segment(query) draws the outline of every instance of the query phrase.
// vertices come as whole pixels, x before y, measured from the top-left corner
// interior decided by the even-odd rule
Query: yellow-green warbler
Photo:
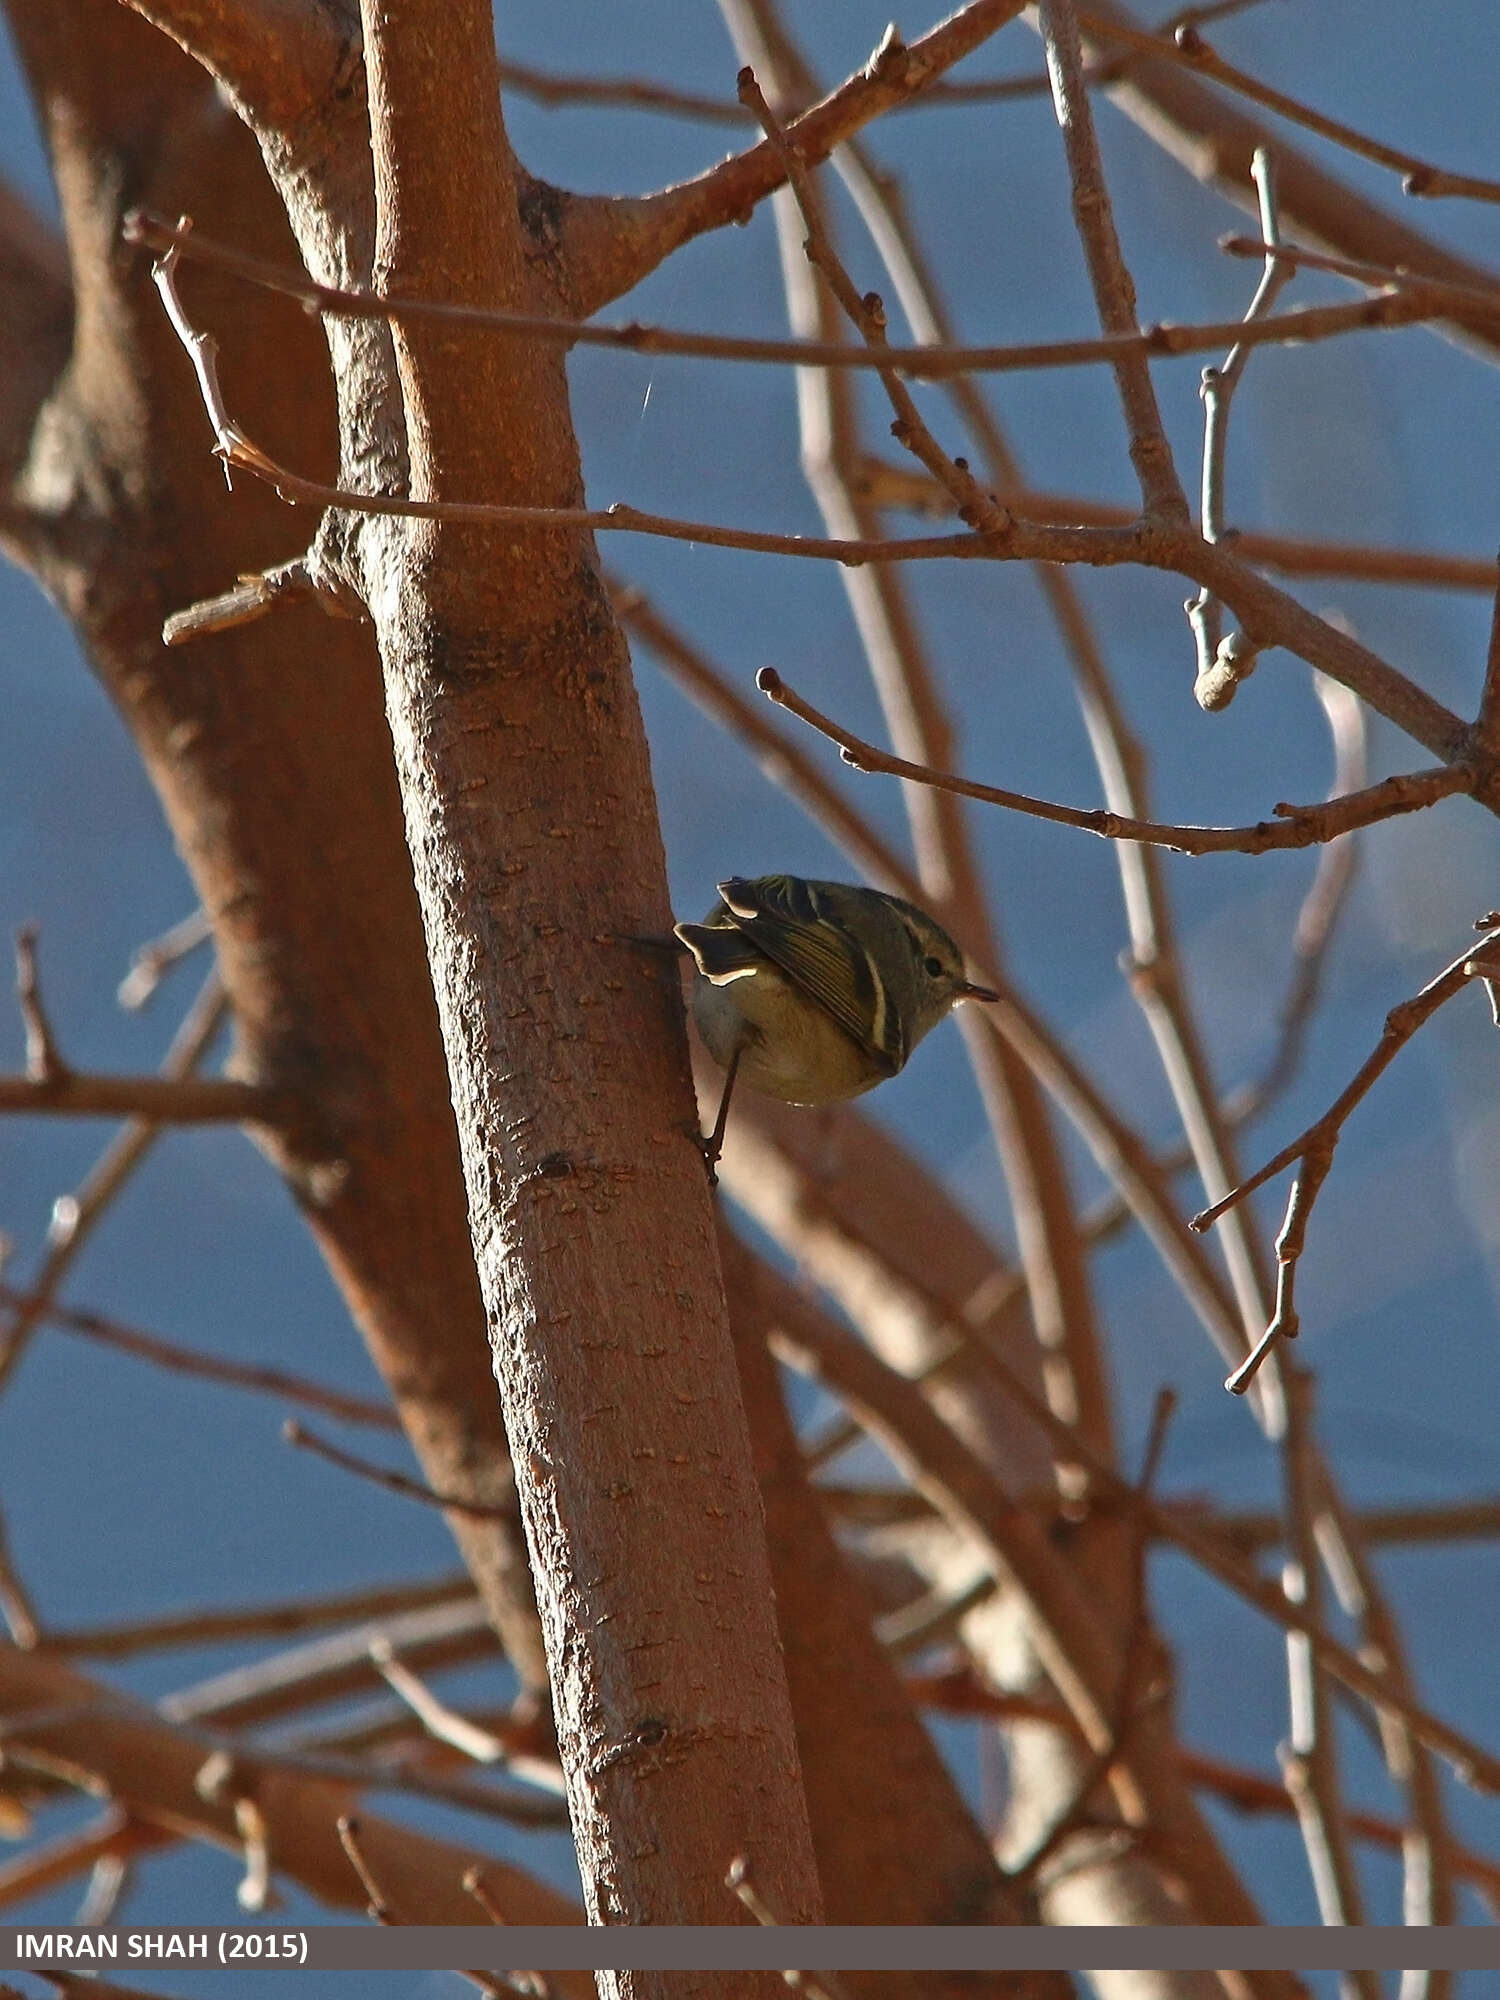
[[[727,1074],[719,1114],[704,1147],[711,1171],[721,1149],[730,1098],[737,1076],[764,1094],[797,1104],[824,1104],[854,1097],[900,1071],[918,1042],[962,999],[996,1000],[998,994],[968,979],[959,947],[931,917],[900,898],[863,887],[777,875],[754,879],[731,878],[718,885],[721,900],[702,923],[676,924],[675,933],[692,954],[699,972],[690,996],[693,1016],[705,1046]]]

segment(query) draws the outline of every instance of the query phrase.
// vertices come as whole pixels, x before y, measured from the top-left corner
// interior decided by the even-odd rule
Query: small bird
[[[718,884],[720,901],[702,923],[678,923],[674,931],[698,965],[690,1005],[702,1041],[727,1075],[714,1130],[703,1142],[711,1176],[718,1160],[736,1077],[766,1095],[797,1104],[820,1105],[854,1097],[901,1071],[917,1043],[962,999],[997,1000],[1000,995],[968,979],[962,954],[950,935],[928,915],[900,898],[867,888],[776,874],[756,879],[732,878]]]

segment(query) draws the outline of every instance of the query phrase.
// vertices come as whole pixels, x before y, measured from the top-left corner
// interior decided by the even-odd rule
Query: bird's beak
[[[958,1000],[971,999],[996,1003],[1003,996],[993,989],[965,980],[958,990]]]

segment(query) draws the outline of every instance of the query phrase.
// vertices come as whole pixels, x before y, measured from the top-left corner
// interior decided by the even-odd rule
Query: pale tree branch
[[[505,1518],[510,1511],[506,1503],[482,1503],[438,1492],[416,1479],[343,1450],[294,1420],[287,1420],[282,1427],[282,1440],[288,1445],[305,1450],[342,1470],[400,1496],[426,1505],[480,1519]]]
[[[1217,542],[1224,538],[1226,469],[1230,408],[1250,357],[1250,348],[1241,336],[1221,367],[1205,367],[1201,380],[1204,420],[1200,514],[1200,527],[1206,541]],[[1198,673],[1194,691],[1201,706],[1211,711],[1225,706],[1256,664],[1256,654],[1241,631],[1224,641],[1221,606],[1211,592],[1202,591],[1186,608],[1198,651]],[[1251,164],[1261,211],[1262,233],[1268,245],[1263,274],[1244,316],[1247,328],[1265,319],[1294,270],[1278,253],[1279,231],[1272,157],[1259,148]]]
[[[962,1670],[948,1675],[909,1676],[908,1684],[926,1705],[940,1712],[967,1715],[1020,1716],[1063,1731],[1071,1727],[1070,1719],[1062,1709],[990,1689],[977,1683],[971,1672]],[[1179,1753],[1183,1773],[1196,1788],[1211,1792],[1236,1812],[1248,1815],[1292,1816],[1296,1810],[1283,1781],[1186,1748]],[[1451,1837],[1446,1843],[1453,1875],[1474,1885],[1493,1911],[1500,1909],[1500,1864]],[[1354,1808],[1347,1813],[1350,1832],[1360,1840],[1399,1856],[1410,1842],[1412,1828],[1384,1815]],[[1421,1975],[1447,1984],[1446,1973]],[[1436,1983],[1426,1990],[1435,1997],[1441,1989]]]
[[[1383,1713],[1377,1717],[1386,1765],[1393,1779],[1406,1792],[1411,1822],[1403,1842],[1403,1921],[1410,1926],[1450,1925],[1456,1917],[1455,1875],[1457,1862],[1454,1840],[1448,1828],[1440,1778],[1430,1752],[1415,1740],[1400,1718]],[[1360,1626],[1362,1658],[1410,1693],[1413,1682],[1400,1631],[1384,1601],[1366,1551],[1362,1523],[1320,1467],[1319,1508],[1315,1523],[1318,1550],[1343,1612]],[[1418,1969],[1402,1973],[1399,2000],[1449,2000],[1454,1985],[1450,1972]],[[1345,1817],[1351,1835],[1356,1831],[1352,1812]]]
[[[1358,1925],[1364,1921],[1362,1896],[1346,1824],[1328,1676],[1302,1632],[1287,1635],[1291,1719],[1289,1739],[1280,1752],[1284,1780],[1296,1807],[1321,1919],[1326,1926]],[[1286,1423],[1281,1451],[1286,1529],[1282,1584],[1288,1599],[1317,1627],[1326,1621],[1326,1596],[1316,1536],[1320,1478],[1313,1433],[1311,1383],[1304,1369],[1284,1363],[1280,1376]],[[1340,1982],[1346,2000],[1381,2000],[1381,1985],[1374,1972],[1353,1972]]]

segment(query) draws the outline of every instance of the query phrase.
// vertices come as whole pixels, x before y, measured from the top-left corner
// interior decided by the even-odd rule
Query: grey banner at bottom
[[[1136,1929],[985,1927],[524,1927],[322,1926],[303,1928],[107,1927],[0,1928],[0,1971],[58,1969],[145,1974],[154,1969],[301,1970],[690,1971],[1061,1970],[1474,1970],[1500,1967],[1500,1928],[1141,1927]]]

